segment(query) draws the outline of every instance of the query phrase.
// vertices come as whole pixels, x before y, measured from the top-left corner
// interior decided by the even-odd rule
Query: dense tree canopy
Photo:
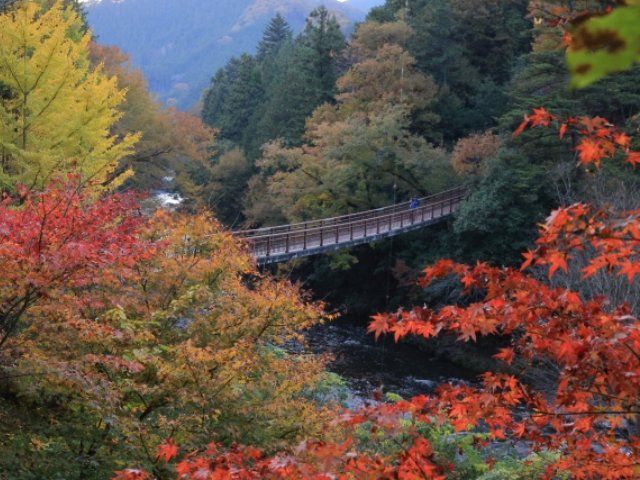
[[[410,132],[410,116],[412,112],[426,109],[436,96],[437,88],[432,79],[416,71],[413,58],[399,45],[411,35],[408,27],[400,22],[394,24],[365,24],[359,28],[350,47],[350,54],[354,63],[337,82],[338,92],[336,105],[325,104],[317,109],[307,122],[304,145],[289,149],[280,141],[266,145],[258,165],[260,172],[250,185],[247,215],[250,222],[263,223],[278,219],[260,216],[265,212],[277,211],[280,219],[290,221],[309,219],[372,208],[392,202],[395,196],[434,193],[448,186],[454,177],[448,168],[448,157],[445,151],[434,147]],[[270,201],[274,206],[265,210],[264,204]]]
[[[203,101],[202,119],[158,104],[124,52],[93,42],[75,1],[25,1],[0,3],[0,467],[2,479],[165,480],[239,479],[322,480],[535,480],[622,480],[639,478],[640,322],[640,142],[639,138],[640,88],[638,2],[583,1],[388,0],[359,25],[348,42],[332,14],[323,7],[314,11],[297,37],[280,15],[271,20],[255,55],[241,55],[215,74]],[[476,382],[454,380],[406,399],[383,385],[357,404],[342,378],[328,371],[330,358],[310,352],[304,332],[334,318],[328,308],[373,313],[368,330],[377,339],[384,334],[437,350],[445,342],[478,343],[489,369]],[[259,269],[245,244],[221,225],[292,222],[366,210],[464,183],[471,193],[450,222],[422,232],[282,268],[286,279]],[[178,210],[142,208],[142,192],[165,187],[170,183],[191,200]],[[336,303],[315,302],[294,281],[300,277],[320,295]],[[416,268],[425,268],[415,287]]]
[[[207,198],[201,188],[210,174],[210,156],[215,132],[204,125],[199,118],[171,108],[163,108],[148,92],[147,83],[141,72],[133,68],[128,56],[115,47],[106,47],[92,42],[90,46],[91,60],[95,65],[101,65],[105,72],[117,78],[118,88],[127,92],[120,108],[123,116],[111,127],[114,134],[121,137],[132,131],[140,132],[140,138],[133,151],[119,162],[118,171],[124,171],[130,168],[135,174],[125,182],[125,187],[134,187],[142,192],[161,187],[166,176],[175,177],[178,188],[195,203],[205,204]]]
[[[321,7],[311,13],[301,34],[292,41],[290,28],[282,17],[276,16],[267,27],[255,57],[246,54],[231,61],[213,77],[211,87],[204,96],[203,119],[209,125],[220,130],[221,138],[233,141],[255,158],[262,143],[277,138],[283,138],[290,143],[299,143],[306,119],[318,105],[332,100],[336,90],[335,84],[338,73],[338,61],[345,46],[345,39],[335,18],[326,8]]]

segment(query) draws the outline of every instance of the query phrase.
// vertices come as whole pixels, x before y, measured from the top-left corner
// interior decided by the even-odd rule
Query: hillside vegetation
[[[99,43],[88,26],[83,6],[75,0],[4,0],[0,6],[0,476],[8,480],[535,480],[632,480],[640,476],[640,188],[637,168],[640,163],[640,4],[636,1],[386,0],[347,36],[330,8],[311,8],[299,33],[283,14],[271,16],[255,46],[220,66],[201,60],[211,76],[198,117],[155,100],[142,73],[121,49]],[[448,223],[386,241],[264,269],[258,267],[246,244],[227,228],[234,225],[263,226],[359,211],[433,193],[464,183],[471,193]],[[311,352],[306,333],[327,328],[340,312],[365,318],[371,338],[413,342],[437,352],[445,344],[477,345],[477,380],[441,379],[404,398],[386,385],[355,398],[326,355]],[[148,194],[169,182],[188,199],[173,210],[153,206]],[[143,32],[163,10],[141,0],[148,10],[128,27]],[[194,22],[180,52],[206,37],[185,1],[185,17]],[[411,361],[434,360],[419,349]],[[358,342],[345,340],[346,353]]]

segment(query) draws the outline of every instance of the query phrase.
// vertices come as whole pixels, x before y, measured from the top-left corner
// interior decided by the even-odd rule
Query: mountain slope
[[[142,69],[148,78],[151,90],[156,93],[161,100],[185,110],[192,107],[199,99],[214,72],[233,56],[254,51],[264,28],[273,15],[280,12],[290,23],[296,32],[303,28],[305,18],[312,9],[323,4],[336,15],[346,30],[365,16],[364,11],[350,6],[349,2],[339,2],[335,0],[162,0],[104,0],[87,2],[88,21],[101,43],[117,45],[132,56],[134,64]],[[381,3],[374,0],[353,0],[357,2]]]

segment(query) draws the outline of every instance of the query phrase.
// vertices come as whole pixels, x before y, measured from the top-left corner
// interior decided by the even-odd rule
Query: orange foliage
[[[65,447],[107,464],[120,464],[128,459],[113,459],[115,443],[127,444],[126,452],[146,466],[169,463],[178,453],[177,441],[191,449],[212,439],[229,444],[236,440],[274,448],[326,431],[332,413],[330,400],[319,406],[316,396],[317,388],[326,378],[322,357],[289,354],[286,346],[301,339],[300,330],[323,320],[322,306],[305,302],[296,286],[261,275],[246,249],[208,214],[188,215],[159,212],[151,218],[141,216],[135,198],[130,195],[112,195],[101,198],[88,197],[72,183],[48,187],[44,192],[0,202],[0,370],[3,394],[15,396],[34,419],[48,423],[56,436],[59,417],[65,419]],[[122,470],[118,478],[147,478],[141,470]],[[0,410],[0,421],[4,422],[9,414]]]
[[[500,146],[500,138],[490,132],[486,132],[482,134],[475,134],[458,141],[453,151],[452,158],[452,164],[457,173],[477,175],[481,173],[485,162],[495,156]]]
[[[514,133],[514,137],[520,135],[528,128],[543,127],[548,127],[552,125],[558,129],[560,140],[566,137],[568,133],[575,135],[577,143],[575,149],[581,164],[586,165],[592,164],[599,168],[602,159],[610,159],[619,153],[624,154],[626,162],[634,166],[640,163],[640,152],[630,150],[631,139],[628,135],[602,117],[569,117],[563,120],[557,116],[550,113],[545,108],[536,108],[531,115],[526,115],[523,121]]]

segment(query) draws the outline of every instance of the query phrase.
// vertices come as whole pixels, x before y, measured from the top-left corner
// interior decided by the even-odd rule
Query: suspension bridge
[[[417,205],[406,202],[385,207],[341,216],[286,225],[233,232],[237,237],[242,238],[248,245],[252,254],[261,265],[276,263],[307,256],[348,248],[357,245],[372,242],[422,228],[440,222],[453,214],[468,195],[468,189],[463,186],[418,199]]]

